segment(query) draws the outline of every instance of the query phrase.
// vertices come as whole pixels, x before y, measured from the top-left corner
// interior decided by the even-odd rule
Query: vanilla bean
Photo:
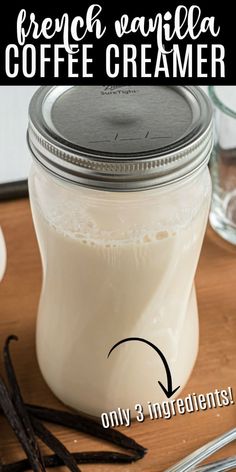
[[[23,400],[16,376],[11,358],[9,346],[12,340],[17,340],[16,336],[9,336],[5,343],[3,352],[4,356],[4,363],[7,375],[9,386],[9,390],[0,376],[0,406],[23,448],[28,458],[11,464],[4,465],[0,463],[0,472],[20,472],[26,470],[31,469],[35,472],[46,472],[45,467],[55,467],[63,465],[67,466],[72,472],[81,472],[77,464],[94,463],[129,463],[142,459],[147,450],[135,441],[117,430],[111,428],[105,429],[101,423],[82,414],[73,413],[66,411],[42,407],[35,405],[26,405]],[[42,424],[40,420],[56,424],[70,428],[112,443],[122,448],[132,451],[129,455],[112,451],[86,452],[70,453],[66,447]],[[42,457],[36,438],[37,435],[55,454]]]
[[[38,467],[41,471],[46,472],[41,453],[36,438],[30,419],[28,412],[23,400],[11,358],[9,347],[11,341],[13,340],[17,341],[18,339],[15,335],[11,335],[6,339],[3,351],[3,356],[5,369],[9,385],[9,389],[12,401],[24,426],[26,433],[28,437],[30,446],[34,452],[35,457]]]
[[[147,450],[142,446],[132,439],[120,432],[110,428],[106,429],[99,423],[92,419],[76,413],[71,413],[66,411],[32,405],[27,405],[29,413],[38,418],[44,421],[64,426],[96,437],[102,439],[120,447],[138,452],[140,457],[143,457]]]
[[[38,472],[42,470],[37,457],[29,442],[29,439],[25,431],[24,426],[12,401],[10,395],[6,386],[2,378],[0,376],[0,405],[3,411],[5,416],[11,427],[18,439],[28,459],[29,463],[31,467],[34,472]]]
[[[128,464],[136,461],[137,459],[136,455],[130,455],[109,451],[97,451],[93,452],[85,452],[73,453],[71,454],[74,458],[78,464]],[[5,464],[0,466],[0,472],[22,472],[26,471],[30,469],[30,465],[28,460],[23,460],[10,464]],[[63,465],[63,461],[55,454],[51,455],[44,456],[44,462],[46,467],[49,468],[58,467]]]
[[[77,465],[76,461],[72,455],[67,448],[63,445],[61,441],[57,438],[36,418],[32,418],[31,420],[36,434],[41,440],[43,442],[54,452],[55,452],[58,457],[62,462],[62,465],[66,465],[72,472],[81,472]]]

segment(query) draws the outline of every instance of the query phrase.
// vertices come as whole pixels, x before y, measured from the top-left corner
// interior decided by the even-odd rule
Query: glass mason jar
[[[215,124],[215,143],[210,164],[210,168],[213,187],[213,193],[210,214],[210,222],[213,229],[224,239],[236,245],[236,86],[210,86],[208,90],[214,106]]]
[[[135,403],[141,403],[147,413],[147,401],[158,402],[165,400],[179,387],[175,394],[179,394],[190,376],[198,352],[198,315],[194,284],[194,277],[207,221],[211,195],[211,183],[207,165],[212,147],[212,113],[207,97],[197,87],[96,87],[58,87],[41,87],[31,100],[28,142],[34,158],[29,181],[31,207],[42,260],[43,282],[38,312],[36,341],[38,360],[43,376],[53,391],[64,403],[82,411],[96,416],[119,407],[130,408],[133,416]],[[153,343],[165,357],[171,375],[172,385],[168,384],[166,365],[162,358],[146,341]],[[121,340],[136,337],[145,341],[126,342],[119,346],[107,357],[113,345]]]
[[[1,281],[5,272],[6,266],[6,258],[7,260],[6,251],[6,247],[4,237],[0,226],[0,281]]]

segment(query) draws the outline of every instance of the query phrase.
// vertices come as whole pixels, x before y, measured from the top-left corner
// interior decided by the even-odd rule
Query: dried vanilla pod
[[[21,419],[25,429],[26,434],[28,437],[30,446],[34,452],[35,456],[40,467],[43,472],[47,472],[46,471],[40,449],[37,442],[36,438],[27,409],[25,406],[15,372],[11,358],[9,347],[11,340],[18,341],[18,337],[14,335],[10,335],[6,339],[3,350],[3,355],[4,365],[8,381],[9,387],[8,389],[11,396],[12,401]]]
[[[37,418],[32,418],[32,422],[35,432],[40,439],[45,444],[54,452],[55,452],[59,459],[61,460],[62,464],[67,466],[71,472],[80,472],[80,471],[74,458],[67,448],[63,445],[59,439],[54,436]]]
[[[19,441],[27,457],[32,470],[36,472],[42,471],[42,466],[35,451],[30,443],[29,438],[25,431],[24,425],[11,399],[10,395],[6,386],[2,378],[0,376],[0,405],[5,416],[7,420]]]
[[[94,451],[89,452],[80,452],[71,454],[74,458],[78,464],[128,464],[136,461],[137,459],[135,455],[129,455],[116,452],[108,451]],[[0,466],[0,472],[22,472],[26,471],[30,469],[30,465],[27,459]],[[56,454],[44,456],[44,462],[46,467],[50,468],[62,466],[64,463]]]
[[[112,428],[104,429],[99,422],[81,414],[34,405],[28,405],[24,403],[11,358],[9,346],[12,340],[17,340],[16,336],[12,335],[7,338],[3,349],[4,361],[4,365],[9,386],[8,387],[0,376],[0,408],[8,421],[20,443],[27,457],[26,459],[8,464],[2,464],[0,460],[0,472],[22,472],[28,470],[32,470],[35,472],[45,472],[47,468],[51,468],[64,465],[73,472],[81,472],[77,464],[124,464],[128,464],[143,458],[147,450],[132,439],[120,432]],[[71,453],[53,433],[49,431],[42,421],[56,424],[76,430],[109,442],[124,449],[130,450],[130,454],[126,454],[114,451],[94,451]],[[43,456],[38,445],[36,437],[46,444],[55,454]]]
[[[73,413],[61,410],[33,405],[27,405],[28,410],[33,416],[45,421],[57,424],[91,435],[109,442],[122,448],[132,450],[140,454],[140,458],[143,457],[147,450],[135,441],[122,433],[112,428],[104,429],[102,425],[96,421],[90,418],[77,413]]]

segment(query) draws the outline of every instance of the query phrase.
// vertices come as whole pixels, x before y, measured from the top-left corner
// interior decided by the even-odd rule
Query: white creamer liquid
[[[48,384],[56,395],[65,403],[75,408],[96,416],[119,407],[130,408],[135,416],[134,405],[141,402],[146,412],[147,401],[159,402],[167,399],[158,384],[158,380],[167,385],[166,373],[162,361],[153,349],[138,341],[118,346],[107,359],[108,352],[117,341],[129,337],[142,337],[152,342],[161,349],[169,364],[173,380],[173,387],[184,387],[193,367],[198,349],[198,315],[193,280],[206,223],[209,205],[209,192],[205,200],[192,216],[191,223],[173,228],[154,229],[140,235],[136,232],[132,239],[125,238],[125,230],[118,241],[105,236],[101,239],[84,235],[73,229],[73,212],[51,216],[51,222],[43,214],[32,189],[31,200],[34,220],[42,256],[44,277],[37,324],[37,350],[40,367]],[[97,214],[102,226],[106,226],[107,213],[103,214],[101,205]],[[119,214],[112,208],[109,216],[119,225]],[[142,220],[144,208],[140,207],[138,219]],[[124,229],[124,225],[120,216],[120,226]],[[130,220],[135,217],[130,209]]]

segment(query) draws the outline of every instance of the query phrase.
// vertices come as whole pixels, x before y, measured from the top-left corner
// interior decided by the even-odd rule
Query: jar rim
[[[108,190],[131,191],[165,185],[183,178],[208,162],[213,143],[211,103],[205,93],[197,87],[187,86],[154,86],[136,87],[135,92],[139,92],[139,98],[129,96],[121,99],[113,96],[110,104],[118,106],[114,112],[104,99],[102,87],[92,86],[52,87],[40,87],[31,100],[29,112],[28,143],[34,158],[49,171],[62,178],[86,186]],[[151,123],[163,130],[169,125],[169,142],[165,144],[164,136],[158,136],[159,147],[149,149],[151,141],[146,144],[145,138],[135,137],[136,143],[124,143],[125,139],[117,144],[99,144],[97,148],[87,148],[79,143],[87,145],[88,137],[81,122],[88,117],[79,115],[83,112],[78,108],[81,104],[85,115],[89,115],[89,124],[94,123],[101,134],[101,126],[90,119],[91,112],[95,111],[104,121],[102,133],[106,127],[113,130],[111,121],[121,121],[121,130],[132,129],[133,133]],[[73,99],[78,101],[72,112],[73,104],[68,93],[73,93]],[[149,108],[154,94],[156,101],[151,112]],[[95,107],[91,101],[86,102],[91,95],[97,103]],[[105,108],[103,115],[98,111],[102,103]],[[130,152],[116,152],[127,148]],[[127,91],[134,91],[130,86]]]
[[[218,86],[208,86],[208,88],[209,94],[214,104],[224,113],[233,118],[236,118],[236,111],[235,111],[222,102],[222,101],[218,96],[216,92],[216,87]]]

